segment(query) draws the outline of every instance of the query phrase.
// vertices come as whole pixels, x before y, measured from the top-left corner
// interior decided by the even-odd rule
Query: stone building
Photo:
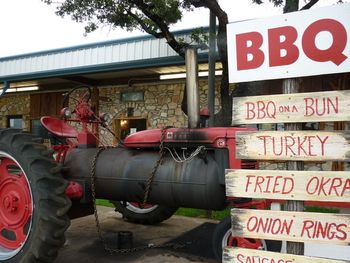
[[[155,39],[149,36],[131,38],[72,47],[2,58],[0,58],[0,88],[7,88],[7,94],[0,98],[0,127],[18,127],[43,136],[44,131],[40,124],[40,117],[45,115],[59,116],[63,101],[63,94],[75,87],[82,84],[94,87],[94,104],[98,106],[99,112],[106,112],[113,115],[112,128],[119,137],[123,138],[129,133],[145,129],[169,126],[182,127],[187,126],[187,118],[180,107],[184,95],[185,79],[184,75],[185,71],[184,59],[178,56],[167,44],[164,39]],[[301,92],[309,92],[348,89],[350,82],[349,73],[302,78]],[[281,80],[241,83],[234,91],[234,96],[268,95],[281,93]],[[324,124],[311,124],[304,128],[311,129],[324,129],[331,130],[348,129],[347,123],[328,123]],[[330,162],[307,163],[306,169],[315,170],[325,170],[344,169],[343,164],[340,168]],[[200,97],[201,107],[206,107],[208,90],[207,77],[199,77]],[[198,50],[199,73],[206,74],[208,67],[208,50]],[[280,162],[261,163],[260,167],[267,169],[284,169],[285,164]],[[216,112],[220,109],[219,93],[220,76],[216,77]],[[258,129],[273,130],[284,128],[279,125],[259,125]],[[115,141],[110,134],[101,129],[101,135],[112,145]],[[176,32],[176,37],[189,38],[190,30]],[[220,70],[218,62],[215,69]],[[345,169],[349,169],[347,163]]]
[[[59,116],[63,101],[63,94],[75,87],[82,84],[94,87],[93,104],[98,106],[98,111],[108,113],[113,116],[112,128],[122,138],[131,132],[144,129],[167,126],[182,127],[187,126],[187,118],[181,109],[185,84],[185,72],[184,59],[177,55],[163,39],[156,39],[150,36],[144,36],[99,43],[2,58],[0,60],[0,88],[7,89],[6,94],[0,98],[0,126],[5,127],[18,127],[42,135],[44,131],[40,125],[39,117],[47,115]],[[199,71],[206,76],[207,70],[208,50],[198,50]],[[207,106],[207,77],[202,77],[199,82],[201,107]],[[176,32],[176,37],[188,38],[191,30]],[[109,144],[113,141],[110,135],[101,130],[102,135],[107,137]],[[219,80],[218,75],[216,90],[218,96]],[[220,102],[216,99],[217,108]],[[217,70],[221,65],[217,64]]]

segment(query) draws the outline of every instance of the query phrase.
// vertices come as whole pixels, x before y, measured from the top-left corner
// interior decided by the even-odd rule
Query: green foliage
[[[184,10],[190,10],[189,5],[177,0],[149,0],[145,1],[137,0],[64,0],[57,5],[57,10],[56,14],[62,17],[69,16],[76,22],[87,22],[86,33],[89,33],[97,29],[103,25],[109,25],[113,27],[119,27],[131,31],[137,29],[150,33],[155,34],[160,30],[159,19],[166,26],[176,23],[181,20]],[[52,0],[41,0],[48,4],[52,4]]]
[[[283,5],[285,1],[283,0],[269,0],[269,2],[271,2],[275,5],[273,6],[279,7]],[[258,4],[259,4],[259,5],[264,3],[264,1],[262,0],[252,0],[253,3]]]
[[[212,211],[209,215],[207,211],[202,209],[186,208],[179,208],[177,212],[176,211],[176,215],[178,215],[190,217],[207,218],[217,220],[221,220],[226,217],[230,216],[230,211],[231,210],[227,209],[220,211]]]
[[[115,207],[109,200],[101,199],[97,199],[96,201],[96,205],[109,207],[113,207],[113,208]]]
[[[305,207],[304,211],[306,212],[310,212],[327,213],[338,213],[341,211],[338,208],[324,207],[310,206],[306,206],[308,207]]]

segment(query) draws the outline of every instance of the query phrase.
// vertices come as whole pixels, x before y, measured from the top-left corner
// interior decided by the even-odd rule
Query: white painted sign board
[[[350,145],[349,141],[350,137],[348,132],[310,131],[272,131],[243,132],[240,131],[236,133],[236,159],[272,160],[309,161],[324,161],[328,160],[341,161],[350,161]]]
[[[223,263],[349,263],[350,261],[336,260],[321,258],[301,256],[288,254],[284,254],[259,250],[240,248],[230,247],[226,247],[223,252]]]
[[[346,72],[350,72],[350,25],[349,21],[350,3],[290,13],[279,16],[232,23],[227,26],[227,35],[229,70],[229,83],[234,83],[261,80],[287,78]]]
[[[241,197],[263,199],[297,200],[339,202],[350,202],[350,172],[340,171],[292,171],[270,170],[255,170],[240,169],[236,170],[226,170],[226,195],[229,197]]]
[[[277,95],[261,96],[239,97],[233,99],[233,118],[232,125],[243,124],[276,123],[307,122],[346,121],[350,121],[350,90],[344,90],[342,91],[314,92],[310,93],[283,94]]]
[[[331,244],[348,245],[350,241],[350,215],[346,214],[307,213],[303,212],[279,211],[244,209],[237,209],[235,208],[231,210],[232,221],[231,223],[233,236],[262,239],[283,240],[297,242],[324,243]]]

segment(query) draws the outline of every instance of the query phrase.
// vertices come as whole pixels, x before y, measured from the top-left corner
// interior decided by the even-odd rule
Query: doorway
[[[126,118],[121,118],[115,119],[114,124],[114,129],[116,136],[122,140],[123,140],[129,135],[133,133],[147,129],[147,119],[145,118],[131,117],[124,117]]]

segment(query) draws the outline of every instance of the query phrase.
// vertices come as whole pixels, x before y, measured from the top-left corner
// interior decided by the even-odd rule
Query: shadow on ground
[[[67,241],[64,247],[60,250],[59,255],[55,263],[69,263],[74,262],[91,263],[95,262],[108,263],[124,262],[147,263],[174,263],[201,262],[216,263],[211,247],[211,239],[213,231],[217,222],[211,220],[174,216],[168,220],[156,226],[147,226],[131,224],[124,221],[121,216],[109,208],[103,207],[99,209],[100,220],[107,246],[112,248],[116,248],[118,243],[118,231],[131,231],[133,234],[133,247],[144,247],[150,244],[159,245],[167,245],[174,244],[174,247],[145,249],[131,253],[125,253],[111,254],[105,251],[101,242],[98,237],[96,229],[94,217],[90,216],[74,220],[67,232]]]

